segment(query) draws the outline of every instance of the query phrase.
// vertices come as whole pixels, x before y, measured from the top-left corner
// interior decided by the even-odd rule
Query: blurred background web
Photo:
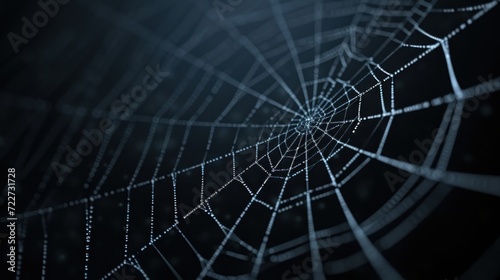
[[[485,277],[500,277],[498,269],[480,266],[498,246],[498,222],[500,189],[498,112],[500,81],[497,31],[500,1],[278,1],[151,1],[144,3],[129,1],[70,1],[16,55],[8,45],[2,55],[2,132],[0,139],[2,163],[17,170],[19,256],[16,279],[117,279],[121,274],[141,279],[413,279],[436,279],[477,276],[478,266]],[[36,12],[34,3],[10,4],[9,30],[21,30],[20,17]],[[77,154],[82,140],[92,144],[88,155]],[[114,126],[112,133],[100,133],[103,118]],[[67,166],[70,155],[80,159],[74,166]],[[142,85],[141,98],[130,97]],[[7,186],[0,199],[5,204]]]

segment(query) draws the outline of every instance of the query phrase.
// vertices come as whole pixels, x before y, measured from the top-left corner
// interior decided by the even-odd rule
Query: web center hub
[[[324,118],[326,114],[325,113],[321,108],[318,108],[304,116],[303,116],[298,120],[296,125],[295,128],[296,131],[301,134],[305,134],[310,132],[318,126]]]

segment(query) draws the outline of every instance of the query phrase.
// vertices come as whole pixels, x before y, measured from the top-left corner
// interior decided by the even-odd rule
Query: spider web
[[[367,265],[382,279],[404,279],[391,257],[387,253],[424,221],[456,187],[498,198],[500,177],[493,172],[457,170],[453,162],[467,101],[500,90],[500,79],[460,81],[456,60],[458,48],[453,48],[456,39],[497,8],[498,0],[476,4],[435,1],[270,1],[266,3],[246,3],[233,7],[222,22],[211,3],[153,3],[141,8],[127,2],[120,7],[102,3],[74,3],[108,28],[81,36],[88,39],[73,52],[64,51],[70,57],[84,48],[95,48],[84,65],[69,63],[68,68],[77,69],[80,77],[52,104],[46,100],[53,96],[24,100],[46,117],[54,106],[59,117],[31,157],[27,154],[16,155],[20,177],[37,176],[41,178],[31,192],[18,194],[27,201],[18,216],[19,253],[16,279],[35,277],[52,278],[61,273],[61,265],[72,263],[66,274],[85,279],[116,279],[125,267],[144,279],[170,278],[201,279],[262,278],[273,275],[292,277],[291,265],[309,256],[314,280],[345,273]],[[117,127],[60,186],[50,164],[38,164],[50,152],[50,162],[64,160],[65,147],[78,144],[81,129],[95,129],[102,117],[110,117],[108,107],[121,93],[142,82],[144,66],[158,64],[169,72],[169,77],[140,104],[127,120],[113,119]],[[436,127],[440,130],[430,141],[419,162],[399,157],[414,151],[413,140],[428,138]],[[78,39],[70,36],[71,26],[52,44],[69,44]],[[21,150],[29,151],[36,143],[25,135]],[[122,69],[119,57],[130,56],[128,62],[132,67]],[[332,255],[333,261],[322,262],[324,254]],[[24,136],[20,132],[8,145]],[[42,118],[34,124],[39,127],[46,121]],[[27,133],[38,135],[40,128]],[[105,38],[96,45],[94,38]],[[40,165],[48,168],[34,172]]]

